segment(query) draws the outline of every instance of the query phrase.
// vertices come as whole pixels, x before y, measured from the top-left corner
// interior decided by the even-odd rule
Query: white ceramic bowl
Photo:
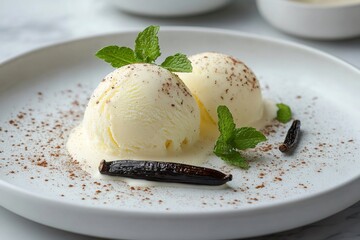
[[[135,14],[148,16],[163,17],[175,17],[193,15],[199,14],[215,10],[224,6],[228,4],[232,0],[113,0],[113,3],[122,10],[128,12]]]
[[[329,3],[310,3],[285,0],[257,0],[257,6],[262,16],[271,24],[284,32],[301,37],[317,39],[342,39],[360,36],[360,1],[358,2]]]

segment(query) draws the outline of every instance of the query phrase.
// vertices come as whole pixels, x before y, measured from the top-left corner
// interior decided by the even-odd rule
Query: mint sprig
[[[283,103],[276,104],[277,108],[278,106],[277,116],[277,120],[283,123],[285,123],[289,122],[292,118],[292,112],[289,106]]]
[[[105,47],[99,50],[96,54],[97,57],[111,64],[114,68],[119,68],[123,66],[135,63],[146,63],[155,64],[156,59],[161,55],[159,43],[158,34],[160,27],[158,26],[150,26],[146,28],[146,29],[139,33],[135,41],[135,46],[134,50],[128,47],[110,46]],[[174,55],[167,57],[164,62],[158,65],[170,71],[175,72],[191,72],[192,68],[190,60],[184,54],[178,53]]]
[[[219,157],[226,162],[232,165],[239,167],[243,169],[248,169],[249,165],[245,158],[241,155],[240,150],[245,150],[249,148],[253,148],[259,143],[267,140],[265,136],[254,128],[248,127],[237,128],[234,122],[233,117],[229,109],[225,106],[220,106],[217,108],[218,118],[218,126],[220,133],[220,135],[216,143],[213,151],[215,155]]]

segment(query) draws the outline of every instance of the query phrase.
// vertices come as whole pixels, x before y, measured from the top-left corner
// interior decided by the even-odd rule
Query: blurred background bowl
[[[277,28],[287,33],[298,36],[308,38],[329,40],[342,39],[360,36],[360,1],[356,0],[320,1],[323,3],[313,3],[309,0],[305,1],[277,0],[257,0],[257,5],[261,15],[271,24]]]
[[[209,12],[215,10],[224,6],[228,4],[231,0],[112,0],[115,5],[122,10],[131,13],[139,15],[161,17],[176,17],[194,15]]]

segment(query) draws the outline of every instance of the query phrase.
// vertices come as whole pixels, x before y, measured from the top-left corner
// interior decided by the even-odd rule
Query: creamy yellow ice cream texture
[[[269,105],[263,101],[260,86],[258,81],[252,70],[239,60],[231,56],[219,53],[209,52],[205,52],[188,57],[192,63],[193,69],[192,73],[177,73],[195,96],[201,109],[201,118],[209,124],[216,125],[218,120],[217,113],[217,107],[220,105],[226,105],[232,113],[237,127],[250,126],[261,128],[267,120],[272,120],[275,116],[274,110],[275,106],[271,107],[271,112],[264,108]]]
[[[182,151],[182,149],[192,145],[198,141],[199,135],[200,116],[198,107],[195,100],[189,90],[177,76],[165,69],[155,65],[147,64],[132,64],[117,69],[105,77],[93,93],[86,109],[81,129],[90,146],[100,152],[125,157],[138,156],[165,156],[172,153]]]

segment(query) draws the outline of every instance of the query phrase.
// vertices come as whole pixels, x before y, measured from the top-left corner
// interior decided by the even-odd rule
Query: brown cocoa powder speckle
[[[36,164],[37,166],[46,167],[48,166],[48,164],[46,160],[42,160],[39,158],[37,163]]]
[[[276,177],[275,176],[274,181],[282,181],[282,178],[278,177]]]

